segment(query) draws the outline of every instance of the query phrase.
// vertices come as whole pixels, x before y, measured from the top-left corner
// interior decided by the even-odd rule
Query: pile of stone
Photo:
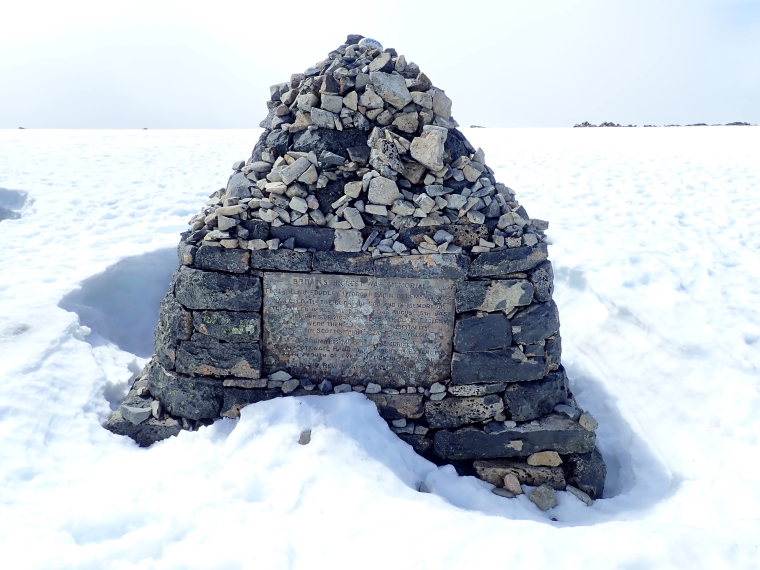
[[[552,298],[553,276],[544,233],[548,223],[530,218],[510,189],[496,181],[482,150],[471,147],[451,115],[451,101],[413,62],[367,38],[351,36],[325,60],[272,88],[264,130],[249,159],[235,163],[226,188],[216,191],[182,236],[179,248],[180,265],[161,308],[155,355],[105,426],[144,445],[225,417],[236,417],[245,405],[281,396],[362,392],[375,403],[393,431],[423,455],[489,481],[504,497],[521,493],[523,485],[537,488],[530,497],[542,508],[551,508],[557,490],[569,490],[586,502],[602,495],[606,467],[595,445],[596,421],[574,401],[560,359],[559,316]]]

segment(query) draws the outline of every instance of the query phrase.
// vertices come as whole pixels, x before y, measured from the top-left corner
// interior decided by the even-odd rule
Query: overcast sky
[[[264,117],[268,88],[322,59],[352,32],[373,37],[412,60],[453,99],[453,115],[463,127],[475,124],[494,127],[569,126],[580,121],[646,124],[747,121],[760,124],[760,0],[579,0],[339,1],[170,1],[8,0],[0,13],[0,128],[32,127],[79,128],[252,128]]]

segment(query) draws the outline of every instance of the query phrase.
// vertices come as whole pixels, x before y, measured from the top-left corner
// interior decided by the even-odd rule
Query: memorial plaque
[[[429,386],[433,383],[450,377],[454,315],[455,281],[447,279],[381,278],[357,275],[266,273],[264,277],[263,329],[263,353],[265,374],[284,369],[296,377],[318,380],[328,379],[356,384],[377,383],[384,387]]]

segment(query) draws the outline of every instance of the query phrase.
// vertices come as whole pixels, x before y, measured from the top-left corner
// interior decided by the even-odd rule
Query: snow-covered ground
[[[158,304],[177,261],[173,250],[188,218],[200,208],[209,193],[225,184],[233,161],[246,158],[257,138],[257,131],[0,131],[0,187],[29,193],[20,219],[0,221],[0,546],[4,568],[439,568],[732,568],[757,568],[760,560],[760,192],[760,127],[653,129],[476,129],[464,131],[533,217],[549,220],[566,366],[579,402],[600,420],[599,443],[610,468],[606,496],[588,508],[564,492],[556,509],[542,514],[523,496],[510,501],[491,494],[489,485],[422,460],[391,433],[368,401],[358,394],[280,399],[247,407],[240,417],[142,449],[99,426],[151,351]],[[311,444],[297,445],[300,432],[312,428]],[[423,480],[432,493],[416,491]]]

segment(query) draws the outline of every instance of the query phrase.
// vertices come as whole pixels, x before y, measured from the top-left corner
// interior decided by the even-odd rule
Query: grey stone
[[[452,428],[472,423],[488,421],[504,410],[504,405],[499,395],[494,394],[481,397],[458,398],[452,397],[439,401],[428,401],[425,405],[425,416],[431,428]]]
[[[538,466],[557,467],[562,464],[562,459],[556,451],[546,450],[542,451],[536,452],[527,457],[526,463],[533,467]]]
[[[335,230],[334,243],[334,249],[339,252],[360,252],[363,244],[363,239],[360,231],[355,229],[347,229],[343,230]]]
[[[294,246],[300,248],[313,249],[317,251],[329,251],[333,248],[334,234],[334,230],[330,228],[325,228],[314,226],[310,226],[296,227],[288,225],[271,227],[271,234],[273,238],[278,238],[283,242],[291,238],[295,239]]]
[[[563,490],[567,484],[561,467],[530,466],[522,459],[493,459],[491,460],[477,460],[473,464],[478,477],[494,485],[501,485],[509,475],[515,477],[520,484],[535,486],[546,484],[557,490]]]
[[[463,317],[457,320],[454,331],[454,350],[461,352],[472,352],[485,351],[504,348],[510,346],[512,338],[510,323],[506,316],[502,313]]]
[[[498,383],[496,384],[484,384],[480,385],[476,384],[462,385],[452,385],[448,387],[448,392],[453,396],[480,396],[502,392],[506,389],[506,383]]]
[[[375,92],[385,101],[397,109],[401,109],[411,102],[412,98],[410,93],[406,86],[404,77],[395,73],[391,74],[378,71],[372,71],[369,75],[370,83],[374,88]]]
[[[424,412],[423,403],[423,396],[420,394],[373,394],[365,392],[365,396],[376,404],[379,412],[382,417],[388,420],[392,420],[404,418],[411,419],[421,418]]]
[[[452,100],[446,95],[444,91],[436,88],[434,88],[429,91],[432,95],[432,108],[435,114],[446,119],[451,117]]]
[[[314,271],[318,271],[328,273],[340,273],[370,275],[374,275],[374,267],[372,257],[369,253],[361,252],[319,251],[314,254],[313,267]]]
[[[594,501],[588,494],[581,490],[571,485],[566,485],[566,491],[573,495],[579,500],[588,506],[592,505]]]
[[[551,414],[534,423],[524,424],[496,433],[489,433],[473,427],[466,427],[455,431],[441,430],[435,434],[435,450],[437,455],[446,460],[499,458],[520,456],[525,457],[535,452],[550,449],[562,454],[579,453],[589,453],[594,449],[595,439],[594,433],[583,429],[577,423],[562,415]],[[581,485],[575,485],[582,489]]]
[[[546,375],[547,369],[545,362],[526,357],[518,348],[509,347],[504,349],[487,352],[454,353],[452,359],[452,383],[458,384],[517,382],[534,381],[542,378]]]
[[[501,487],[495,487],[490,491],[495,495],[506,498],[514,498],[516,495],[509,490]]]
[[[151,418],[136,425],[123,418],[119,409],[112,413],[104,424],[103,427],[116,434],[131,437],[140,447],[147,447],[158,441],[177,435],[181,431],[181,427],[178,421],[173,418],[165,418],[162,420]]]
[[[558,331],[560,326],[557,305],[552,301],[545,303],[538,303],[524,309],[511,318],[513,336],[516,342],[525,344],[539,342],[549,337]]]
[[[554,288],[554,277],[551,262],[547,260],[541,263],[533,270],[529,274],[529,278],[535,289],[534,296],[537,302],[546,302],[551,300]]]
[[[601,454],[598,449],[594,448],[586,453],[571,454],[564,457],[563,466],[568,483],[580,489],[594,499],[602,498],[604,489],[604,483],[606,476],[606,467]],[[589,434],[594,433],[586,430]]]
[[[306,445],[310,443],[311,439],[311,429],[307,429],[302,431],[300,435],[298,440],[298,444],[302,445]]]
[[[470,277],[502,277],[515,273],[529,270],[546,260],[548,255],[546,244],[540,243],[533,247],[526,246],[483,253],[479,254],[471,263],[469,273]]]
[[[280,271],[307,272],[312,270],[312,254],[309,252],[296,251],[287,249],[276,249],[274,250],[261,250],[252,252],[250,263],[253,269]]]
[[[374,204],[387,205],[392,205],[394,201],[403,198],[395,181],[381,176],[372,179],[369,184],[368,195],[368,200]]]
[[[545,345],[545,353],[547,362],[551,370],[557,369],[560,365],[561,361],[561,338],[558,330],[558,332],[546,340]]]
[[[182,266],[177,272],[174,284],[174,290],[177,300],[185,307],[192,309],[216,309],[250,311],[258,311],[261,306],[261,288],[259,278],[249,275],[226,274],[199,270]]]
[[[237,418],[240,410],[247,405],[276,398],[282,396],[281,389],[251,389],[225,388],[223,392],[219,415],[224,417]]]
[[[375,275],[379,277],[409,277],[426,278],[465,279],[470,258],[462,255],[444,254],[432,254],[430,255],[414,255],[377,258],[374,262]]]
[[[159,400],[167,411],[172,415],[193,420],[211,419],[218,416],[223,399],[223,387],[221,381],[208,378],[189,377],[166,371],[163,367],[156,363],[152,363],[149,367],[148,378],[148,384],[151,394]]]
[[[416,137],[411,141],[410,152],[411,156],[417,161],[433,171],[437,171],[442,169],[444,165],[443,161],[447,131],[445,128],[426,125],[420,137]]]
[[[296,379],[290,379],[283,382],[281,389],[284,394],[289,394],[296,390],[296,389],[300,387],[300,380]]]
[[[516,421],[527,421],[535,419],[551,412],[557,405],[565,402],[567,398],[567,377],[563,368],[547,375],[545,379],[533,382],[525,382],[510,384],[503,394],[505,405],[510,418]]]
[[[259,312],[233,311],[218,311],[194,311],[193,316],[193,323],[195,330],[205,335],[228,342],[259,342],[261,331],[261,318]]]
[[[534,286],[526,280],[491,280],[486,281],[466,281],[459,284],[457,289],[456,302],[457,313],[475,310],[488,312],[503,311],[507,314],[516,307],[530,305],[534,295]]]
[[[529,498],[541,511],[547,511],[558,505],[557,500],[556,491],[551,487],[547,485],[541,485],[530,494]]]
[[[254,183],[248,179],[245,175],[240,172],[236,172],[229,179],[226,190],[226,194],[231,197],[244,198],[251,197],[250,188]]]
[[[311,108],[311,115],[312,123],[318,127],[329,129],[334,129],[335,125],[336,115],[329,111],[316,108]]]
[[[191,376],[233,376],[245,378],[259,378],[261,374],[261,355],[259,343],[225,343],[209,336],[196,333],[190,341],[181,341],[177,351],[176,366],[177,372]]]
[[[150,407],[142,407],[126,405],[122,404],[119,408],[123,418],[125,419],[134,425],[137,425],[147,420],[152,416]]]
[[[200,246],[197,250],[194,257],[194,266],[199,269],[215,271],[220,271],[232,273],[244,273],[248,271],[249,266],[250,252],[240,249],[229,249],[221,247]]]
[[[239,225],[247,231],[249,240],[258,239],[265,240],[269,238],[270,228],[273,230],[276,228],[270,226],[270,224],[262,220],[240,220]]]
[[[303,152],[313,151],[318,155],[325,150],[346,158],[350,150],[359,154],[365,153],[369,158],[369,150],[366,131],[359,129],[346,129],[342,131],[325,129],[316,129],[299,132],[293,135],[293,145],[292,150]]]

